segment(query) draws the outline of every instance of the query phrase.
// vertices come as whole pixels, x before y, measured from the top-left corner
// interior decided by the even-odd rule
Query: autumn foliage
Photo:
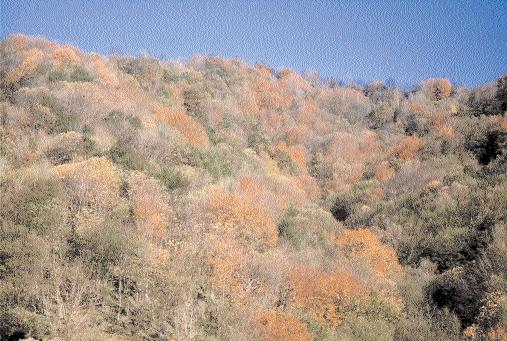
[[[295,340],[308,341],[315,340],[304,323],[303,323],[295,316],[272,310],[257,314],[257,318],[263,330],[265,339],[271,341],[288,341]]]
[[[387,181],[394,176],[395,172],[389,164],[388,162],[384,161],[382,161],[376,168],[375,170],[374,177],[377,181],[383,182]]]
[[[341,324],[344,313],[351,309],[356,301],[369,298],[369,290],[361,281],[355,278],[348,272],[338,267],[328,273],[321,270],[302,265],[294,268],[290,274],[290,281],[293,292],[292,300],[294,305],[299,308],[308,311],[316,320],[337,326]]]
[[[161,106],[156,106],[153,111],[156,118],[168,124],[173,127],[185,137],[188,141],[190,143],[198,147],[206,147],[208,144],[208,138],[206,132],[200,123],[193,118],[189,116],[181,109],[177,109]]]
[[[398,262],[395,250],[391,247],[380,242],[376,235],[370,230],[362,228],[362,229],[351,230],[347,229],[338,235],[336,239],[336,245],[342,249],[347,256],[356,256],[364,261],[367,265],[370,268],[379,275],[386,276],[401,272],[401,267]]]
[[[69,47],[57,47],[53,52],[51,56],[54,65],[58,67],[61,66],[66,65],[70,65],[80,63],[81,59],[80,58],[73,48]]]
[[[429,79],[423,82],[423,86],[428,92],[432,99],[437,100],[437,101],[446,98],[450,96],[452,89],[452,84],[446,79]]]
[[[12,69],[5,75],[4,82],[8,84],[12,84],[20,81],[24,77],[26,77],[33,73],[42,63],[44,58],[44,53],[40,49],[34,48],[23,53],[21,63],[16,67]]]
[[[225,235],[235,238],[240,238],[260,248],[270,247],[275,245],[277,241],[277,229],[272,220],[266,213],[265,208],[258,204],[253,202],[248,198],[238,193],[229,192],[216,188],[210,193],[207,206],[213,223],[213,227]]]
[[[129,196],[133,203],[133,212],[136,225],[139,230],[151,237],[160,238],[163,234],[168,224],[171,210],[167,204],[167,194],[158,181],[148,178],[142,173],[135,173],[130,176],[128,190]]]
[[[367,85],[322,78],[314,72],[301,73],[285,68],[275,70],[259,62],[251,66],[241,60],[199,55],[187,61],[163,61],[145,54],[138,57],[89,53],[37,37],[13,35],[0,42],[0,339],[106,340],[460,340],[504,339],[506,327],[506,248],[507,166],[506,74],[492,83],[471,90],[442,79],[428,79],[409,92],[378,81]]]
[[[400,158],[405,160],[413,158],[422,147],[424,143],[423,140],[415,135],[410,136],[405,138],[396,146],[395,151],[396,155]]]

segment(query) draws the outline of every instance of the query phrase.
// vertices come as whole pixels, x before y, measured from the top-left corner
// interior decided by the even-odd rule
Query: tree
[[[262,312],[257,314],[257,318],[264,332],[264,336],[266,340],[275,341],[288,341],[293,340],[310,341],[314,339],[312,335],[305,324],[304,324],[295,316],[283,313],[273,310]]]
[[[326,273],[321,270],[302,265],[299,265],[294,267],[290,274],[290,284],[293,291],[292,302],[297,308],[305,310],[313,316],[317,321],[327,323],[335,327],[341,324],[344,313],[351,308],[355,301],[365,299],[369,297],[369,291],[363,283],[341,268],[337,267],[330,273]]]
[[[173,127],[183,135],[188,141],[190,143],[199,148],[205,148],[208,144],[208,137],[202,125],[194,118],[187,115],[183,109],[178,109],[161,106],[156,106],[153,111],[156,118],[168,124]]]
[[[239,238],[250,243],[256,248],[263,249],[276,245],[278,237],[277,229],[272,219],[268,216],[264,207],[251,201],[245,196],[238,193],[228,192],[218,188],[212,190],[209,196],[207,205],[211,220],[215,228],[224,233],[234,238]]]
[[[452,89],[452,84],[446,79],[435,79],[431,78],[433,79],[428,79],[422,82],[422,86],[423,90],[427,93],[430,98],[436,101],[439,101],[446,98],[450,96]]]
[[[129,176],[127,192],[133,206],[133,215],[136,227],[144,234],[153,238],[161,238],[168,224],[171,211],[167,203],[168,199],[168,195],[157,180],[148,177],[140,172],[135,172]]]
[[[41,50],[37,48],[33,48],[23,53],[22,61],[17,67],[13,68],[7,72],[3,81],[5,84],[10,85],[17,84],[23,79],[30,76],[43,62],[44,54]]]
[[[51,56],[54,66],[58,67],[71,65],[76,64],[80,64],[81,60],[79,56],[72,47],[62,46],[64,47],[59,47],[54,50]]]
[[[374,233],[368,229],[359,229],[353,230],[345,229],[336,237],[336,245],[342,249],[343,249],[345,255],[352,257],[357,257],[363,260],[371,270],[381,276],[390,276],[401,272],[402,268],[398,262],[397,256],[395,250],[391,247],[380,242]]]

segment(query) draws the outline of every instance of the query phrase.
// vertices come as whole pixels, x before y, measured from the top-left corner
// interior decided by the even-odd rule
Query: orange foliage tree
[[[133,203],[133,210],[135,223],[138,229],[150,237],[160,238],[163,234],[168,223],[169,216],[171,211],[167,203],[167,194],[158,181],[152,178],[149,178],[141,172],[134,172],[129,179],[129,196]]]
[[[433,126],[439,136],[448,137],[452,137],[454,134],[454,129],[452,125],[450,124],[449,119],[449,112],[447,112],[443,110],[437,110],[435,114]]]
[[[345,229],[336,237],[336,244],[345,251],[344,254],[352,256],[357,256],[362,259],[373,271],[380,275],[384,276],[390,274],[401,272],[401,267],[398,262],[396,254],[393,248],[380,242],[374,233],[368,229],[361,229],[353,230]]]
[[[199,122],[192,117],[187,115],[183,109],[176,109],[158,105],[153,110],[156,118],[171,125],[178,131],[192,144],[198,147],[203,148],[208,145],[208,137],[205,130]]]
[[[73,48],[65,46],[61,46],[63,47],[59,47],[54,50],[51,57],[54,65],[57,66],[76,64],[80,62],[81,60],[80,58]]]
[[[432,99],[437,101],[450,96],[452,89],[452,84],[446,79],[428,79],[424,81],[422,85],[424,89]]]
[[[417,153],[423,146],[423,140],[415,135],[410,136],[405,138],[395,147],[395,154],[400,158],[405,160],[413,158]]]
[[[367,299],[369,296],[369,290],[362,282],[344,270],[338,267],[331,273],[326,273],[318,269],[311,268],[305,265],[301,265],[293,268],[289,276],[291,286],[293,290],[292,302],[296,308],[305,310],[313,316],[317,321],[328,323],[333,326],[337,326],[341,324],[344,313],[350,309],[357,300]]]
[[[12,34],[5,39],[4,43],[7,50],[15,51],[19,51],[25,49],[29,46],[30,42],[30,38],[28,36],[21,34]]]
[[[257,314],[257,319],[263,331],[265,339],[269,341],[290,341],[294,340],[303,341],[310,341],[314,339],[307,326],[303,323],[295,316],[273,310],[262,312]]]
[[[96,216],[96,215],[109,210],[117,204],[119,200],[120,174],[116,167],[109,161],[103,157],[98,158],[94,157],[84,161],[75,163],[60,165],[53,169],[55,176],[62,182],[62,186],[65,190],[71,213],[81,217],[86,216],[85,220],[89,220],[90,215]],[[83,222],[83,226],[87,225]]]
[[[107,85],[109,85],[113,87],[117,87],[119,85],[119,81],[117,77],[114,72],[111,71],[103,60],[99,58],[96,58],[93,63],[93,67],[97,76],[101,80]]]
[[[385,161],[382,161],[376,168],[374,174],[374,178],[379,181],[382,182],[388,181],[395,174],[394,169],[390,167],[389,162]]]
[[[285,161],[285,163],[291,163],[294,167],[294,171],[298,174],[306,174],[306,158],[304,149],[300,146],[287,146],[286,142],[282,142],[272,147],[271,154],[280,161]]]
[[[214,228],[231,237],[238,237],[252,244],[256,247],[261,249],[276,245],[278,234],[276,226],[271,218],[267,214],[265,208],[261,205],[253,202],[247,197],[238,193],[227,192],[216,187],[210,194],[208,200],[208,209]]]
[[[8,71],[4,78],[4,82],[8,84],[12,84],[18,82],[23,78],[31,74],[42,64],[44,57],[44,53],[40,49],[34,48],[27,51],[23,54],[23,59],[20,65]]]
[[[221,236],[211,235],[207,237],[207,248],[206,250],[208,262],[211,268],[210,278],[215,292],[221,296],[230,298],[235,302],[244,302],[248,297],[247,293],[244,286],[245,274],[242,270],[242,264],[247,256],[245,248],[241,246],[238,242],[233,239],[226,239]]]
[[[324,158],[324,162],[332,167],[332,179],[329,179],[327,185],[332,189],[336,190],[346,184],[352,183],[356,181],[362,176],[366,163],[380,153],[380,145],[377,136],[374,132],[364,130],[357,134],[353,134],[346,132],[335,133],[330,140],[326,148]]]

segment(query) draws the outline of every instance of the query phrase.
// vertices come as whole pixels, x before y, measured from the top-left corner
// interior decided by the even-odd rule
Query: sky
[[[39,35],[63,44],[72,44],[85,51],[92,51],[104,54],[117,53],[135,55],[146,53],[158,58],[184,61],[194,55],[216,55],[228,58],[240,58],[251,64],[259,61],[274,68],[289,67],[301,72],[316,71],[324,78],[348,81],[394,80],[398,86],[412,86],[429,77],[445,77],[457,84],[473,87],[493,81],[507,71],[507,0],[487,1],[462,1],[454,0],[426,1],[366,1],[309,1],[217,1],[65,0],[0,0],[0,36],[2,40],[11,33]]]

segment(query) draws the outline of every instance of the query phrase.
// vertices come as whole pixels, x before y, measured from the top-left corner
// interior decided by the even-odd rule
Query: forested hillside
[[[313,73],[300,74],[289,69],[274,70],[263,64],[248,65],[240,60],[197,56],[184,63],[160,61],[151,57],[103,56],[35,37],[11,35],[0,44],[0,340],[31,338],[56,340],[507,340],[507,74],[475,90],[454,85],[445,79],[427,79],[412,91],[403,91],[379,82],[364,85],[336,83]]]

